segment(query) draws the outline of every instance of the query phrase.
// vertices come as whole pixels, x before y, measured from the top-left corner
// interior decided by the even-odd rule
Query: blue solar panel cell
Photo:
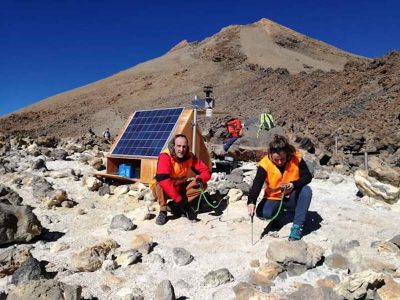
[[[145,110],[135,112],[126,129],[112,151],[112,155],[134,156],[153,157],[157,157],[164,147],[165,148],[170,137],[171,137],[184,108],[171,108],[167,109]]]

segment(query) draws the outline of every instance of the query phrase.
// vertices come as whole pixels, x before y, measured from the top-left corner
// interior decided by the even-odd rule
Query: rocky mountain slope
[[[294,131],[297,135],[309,137],[319,148],[332,151],[334,136],[338,136],[340,150],[355,152],[363,150],[386,151],[386,156],[396,153],[400,143],[400,52],[392,52],[384,57],[371,60],[350,54],[319,41],[312,39],[266,19],[243,26],[228,26],[213,36],[202,41],[189,43],[184,40],[163,56],[141,64],[100,81],[51,97],[8,116],[0,119],[0,133],[24,132],[35,135],[43,133],[59,136],[82,136],[90,127],[98,134],[106,127],[110,127],[113,133],[117,133],[129,114],[136,110],[158,107],[189,106],[195,94],[201,96],[204,85],[213,84],[216,101],[216,111],[245,118],[258,118],[260,111],[269,109],[281,126],[288,131]],[[222,115],[214,115],[212,121],[217,121]]]

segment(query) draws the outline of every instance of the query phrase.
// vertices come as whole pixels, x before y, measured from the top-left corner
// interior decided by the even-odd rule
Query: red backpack
[[[240,119],[233,118],[233,119],[228,120],[225,125],[226,125],[226,127],[230,136],[235,137],[241,137],[243,134],[242,125],[242,121],[241,123]]]

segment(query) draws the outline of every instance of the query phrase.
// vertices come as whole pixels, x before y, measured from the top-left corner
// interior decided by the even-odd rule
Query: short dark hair
[[[189,142],[187,137],[185,136],[187,135],[181,134],[177,134],[173,136],[173,137],[168,144],[168,148],[171,154],[175,155],[175,150],[174,148],[176,139],[182,137],[180,138],[185,138],[186,141],[188,145],[188,152],[189,150]]]
[[[182,134],[177,134],[172,138],[171,143],[172,145],[176,145],[175,144],[176,139],[181,137],[184,138],[185,138],[186,142],[189,143],[188,138],[187,139],[186,135]]]
[[[272,141],[269,144],[269,152],[270,154],[282,152],[282,151],[286,153],[289,157],[295,154],[296,150],[294,146],[289,143],[287,138],[281,135],[275,134]]]

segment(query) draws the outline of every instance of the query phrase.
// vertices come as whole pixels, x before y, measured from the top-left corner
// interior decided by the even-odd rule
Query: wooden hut
[[[187,136],[189,143],[190,150],[192,151],[193,137],[193,125],[194,113],[193,109],[177,108],[169,108],[167,109],[161,109],[137,111],[130,116],[112,146],[110,151],[107,155],[106,172],[95,174],[98,176],[111,178],[115,180],[126,181],[139,181],[146,184],[151,182],[156,172],[158,155],[165,148],[172,137],[177,134],[183,134]],[[211,167],[211,160],[200,131],[196,126],[195,143],[195,153],[199,158]],[[121,176],[121,166],[127,166],[131,171],[131,176]],[[144,124],[141,128],[137,130],[139,117],[144,115],[149,116],[148,120],[141,122]],[[170,116],[171,109],[180,114],[173,117]],[[139,135],[143,136],[152,137],[152,140],[144,138],[140,140]],[[155,136],[160,136],[159,142],[154,139]],[[171,128],[174,121],[174,127],[168,132],[167,128]],[[159,135],[162,128],[164,135]],[[151,120],[157,120],[153,124]]]

